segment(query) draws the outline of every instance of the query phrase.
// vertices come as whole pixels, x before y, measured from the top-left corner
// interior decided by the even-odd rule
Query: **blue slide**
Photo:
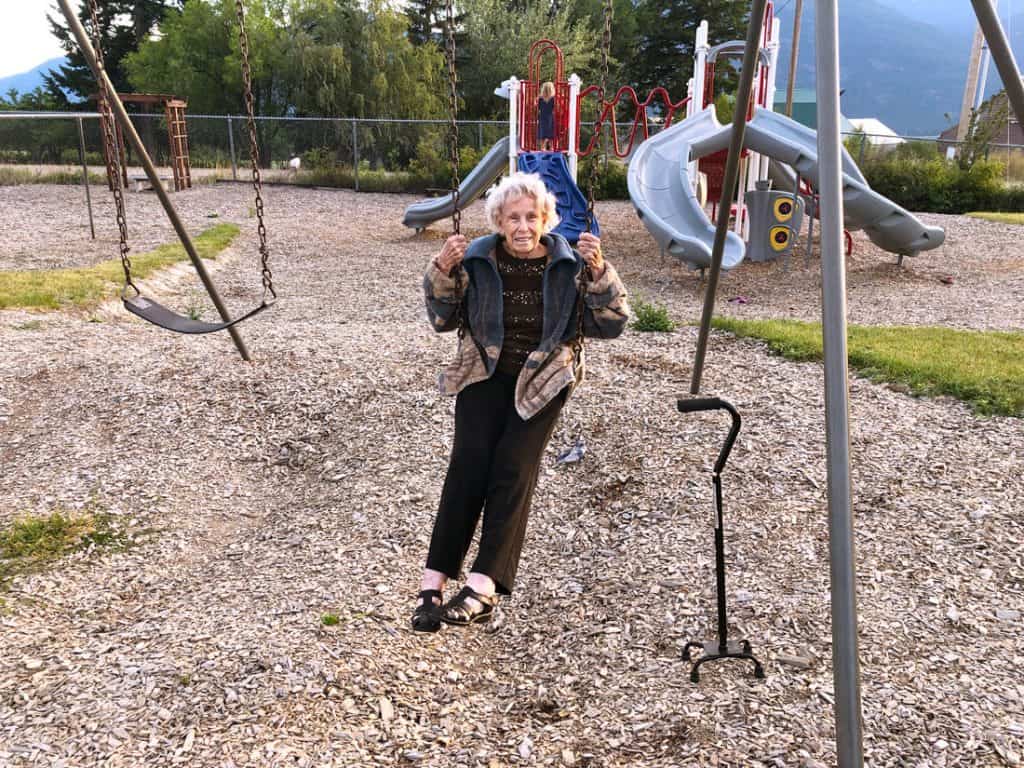
[[[564,155],[558,152],[538,152],[536,153],[521,153],[518,158],[518,169],[523,172],[539,174],[549,191],[554,194],[557,200],[557,212],[561,222],[553,231],[565,237],[571,244],[576,244],[580,236],[586,229],[587,200],[571,177]],[[600,237],[600,229],[596,217],[592,220],[591,233]]]

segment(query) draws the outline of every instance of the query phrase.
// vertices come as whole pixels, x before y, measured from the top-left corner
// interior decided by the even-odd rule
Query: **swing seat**
[[[148,322],[166,330],[182,334],[204,334],[225,330],[254,316],[271,306],[273,302],[264,301],[252,310],[227,322],[211,323],[193,319],[174,312],[154,301],[140,295],[123,299],[123,304],[128,311]]]

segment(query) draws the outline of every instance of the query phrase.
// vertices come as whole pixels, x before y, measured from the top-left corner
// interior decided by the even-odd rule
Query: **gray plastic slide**
[[[459,210],[464,209],[484,193],[492,182],[508,168],[508,159],[509,137],[505,136],[495,143],[489,151],[459,185]],[[404,213],[403,224],[418,231],[435,221],[451,216],[454,211],[452,192],[441,197],[425,199],[409,205]]]
[[[686,119],[640,144],[630,161],[627,180],[630,197],[639,216],[662,250],[696,267],[710,266],[715,230],[697,199],[689,179],[687,168],[691,144],[719,131],[721,127],[716,118],[713,105]],[[723,269],[729,269],[743,260],[746,245],[738,235],[731,231],[727,234],[722,264]]]
[[[728,147],[731,127],[719,124],[712,105],[704,110],[678,123],[640,145],[629,166],[628,182],[630,194],[638,214],[661,248],[696,267],[709,267],[715,229],[696,199],[687,174],[687,161]],[[845,226],[850,229],[863,229],[874,243],[885,250],[902,255],[911,255],[938,247],[944,242],[944,231],[940,228],[927,226],[909,212],[871,189],[853,160],[844,149],[842,157]],[[795,182],[794,169],[815,188],[818,184],[817,137],[814,131],[778,113],[758,108],[746,129],[744,146],[779,162],[770,164],[771,175],[783,183],[776,188],[790,192]],[[742,240],[731,231],[727,237],[722,267],[728,269],[742,261],[745,250]]]
[[[938,247],[945,241],[942,228],[927,226],[909,212],[871,189],[850,156],[843,151],[843,194],[845,226],[850,229],[863,229],[871,240],[882,249],[896,254],[913,256],[920,252]],[[781,162],[793,168],[814,187],[818,186],[817,140],[815,132],[780,114],[758,108],[746,129],[744,146]],[[694,156],[701,156],[728,147],[731,128],[727,126],[693,144]]]

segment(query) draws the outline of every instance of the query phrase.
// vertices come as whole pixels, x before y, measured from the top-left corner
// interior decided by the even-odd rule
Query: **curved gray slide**
[[[634,153],[629,165],[627,179],[630,196],[637,213],[662,250],[691,265],[702,268],[710,266],[715,229],[704,212],[691,185],[687,169],[692,144],[718,132],[722,127],[716,119],[713,105],[641,143]],[[722,268],[728,270],[743,260],[746,245],[738,235],[730,231],[726,237]]]
[[[505,136],[495,143],[487,153],[459,185],[459,211],[474,202],[508,166],[509,137]],[[403,225],[420,230],[435,221],[451,216],[454,211],[453,194],[449,193],[443,196],[421,200],[408,206],[403,217]]]
[[[882,249],[896,254],[913,256],[920,252],[938,247],[944,242],[944,229],[925,225],[908,211],[871,189],[848,153],[843,151],[843,196],[845,225],[850,229],[863,229],[871,240]],[[819,181],[816,132],[780,114],[759,108],[746,128],[744,146],[790,166],[817,189]],[[728,147],[731,129],[727,126],[713,134],[707,135],[691,147],[695,156],[702,156]]]

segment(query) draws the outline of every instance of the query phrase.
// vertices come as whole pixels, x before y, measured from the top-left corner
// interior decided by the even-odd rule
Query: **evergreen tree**
[[[637,11],[638,32],[636,48],[626,67],[626,75],[637,90],[647,91],[659,85],[666,88],[673,99],[678,100],[686,95],[687,83],[693,72],[694,47],[697,27],[703,19],[709,22],[712,44],[745,38],[749,4],[746,0],[638,0]]]
[[[443,47],[444,42],[444,31],[446,20],[446,8],[444,0],[412,0],[408,5],[405,12],[408,19],[408,38],[413,45],[421,45],[429,41]]]
[[[530,46],[536,41],[546,38],[557,42],[564,54],[566,75],[576,72],[585,80],[595,70],[599,57],[599,39],[588,20],[577,13],[574,0],[563,0],[552,17],[550,3],[532,3],[523,10],[510,7],[508,0],[463,0],[462,7],[465,13],[464,31],[467,39],[462,49],[466,59],[459,64],[460,91],[465,107],[461,116],[468,118],[504,117],[507,113],[507,104],[494,95],[494,89],[511,76],[526,78]]]
[[[120,93],[130,90],[123,60],[143,43],[166,13],[180,8],[183,0],[97,0],[101,43],[105,67],[115,89]],[[97,92],[96,82],[75,39],[62,16],[47,15],[52,31],[67,54],[68,62],[44,77],[44,84],[58,100],[68,105],[66,94],[72,94],[82,101]],[[83,0],[78,16],[91,38],[93,30],[88,3]]]

